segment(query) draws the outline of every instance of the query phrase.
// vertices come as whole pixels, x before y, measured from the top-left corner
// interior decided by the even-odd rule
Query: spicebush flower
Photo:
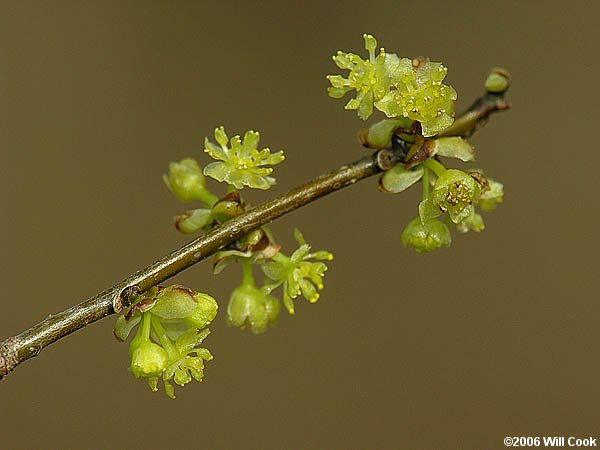
[[[204,169],[204,174],[221,182],[226,182],[239,190],[247,186],[253,188],[266,190],[276,183],[275,179],[269,175],[274,171],[271,167],[263,167],[281,163],[284,159],[283,150],[272,154],[268,148],[257,150],[260,137],[259,133],[254,131],[247,131],[244,136],[243,141],[238,134],[229,140],[222,126],[215,129],[214,135],[218,145],[211,142],[206,137],[204,151],[218,161],[208,164]],[[230,141],[231,148],[227,147]]]
[[[253,334],[260,334],[265,332],[270,324],[274,324],[278,316],[280,308],[278,300],[268,294],[264,291],[250,284],[242,284],[233,291],[227,309],[227,320],[230,325],[243,329],[249,326],[250,330]]]
[[[358,110],[359,117],[364,120],[371,116],[374,102],[379,101],[388,92],[390,84],[390,74],[395,70],[398,63],[398,56],[391,54],[386,54],[383,47],[380,51],[379,55],[375,56],[377,41],[372,35],[364,34],[365,48],[368,52],[369,56],[367,60],[363,60],[360,56],[352,53],[337,52],[333,59],[335,63],[340,69],[349,70],[348,79],[338,75],[328,75],[327,78],[332,86],[328,88],[328,95],[333,98],[342,98],[348,91],[356,90],[356,98],[350,100],[344,107],[348,110]]]
[[[423,223],[420,218],[415,218],[407,225],[401,235],[401,239],[405,247],[414,249],[418,252],[429,252],[438,248],[445,247],[449,247],[451,243],[451,235],[447,225],[437,219],[429,219]]]
[[[419,208],[419,214],[423,223],[430,219],[437,217],[443,212],[448,212],[450,218],[454,223],[458,223],[465,219],[473,214],[474,210],[473,204],[476,200],[480,190],[479,185],[471,176],[462,171],[454,169],[447,169],[437,179],[434,185],[431,195],[420,203]]]
[[[447,73],[447,68],[438,62],[432,62],[427,59],[415,59],[401,58],[394,73],[390,75],[392,82],[390,89],[383,98],[376,102],[375,106],[389,117],[404,117],[420,122],[422,127],[423,136],[432,136],[450,126],[454,120],[454,103],[457,98],[457,93],[452,87],[442,83]]]
[[[265,275],[274,282],[265,287],[269,292],[283,284],[283,299],[284,305],[290,314],[294,314],[294,306],[293,299],[301,294],[312,303],[316,302],[319,298],[318,290],[323,289],[323,277],[327,267],[323,260],[333,260],[333,255],[326,251],[310,252],[311,248],[306,242],[299,231],[295,229],[295,237],[300,246],[289,257],[281,253],[274,254],[272,261],[263,265],[262,269]]]
[[[193,380],[201,382],[204,374],[204,361],[208,361],[214,358],[208,349],[198,347],[211,331],[207,329],[199,333],[196,329],[189,329],[180,335],[174,343],[170,340],[168,348],[169,360],[165,369],[162,375],[165,392],[170,398],[175,398],[174,387],[169,383],[172,380],[181,387]],[[157,380],[149,380],[151,389],[155,391]],[[160,325],[154,329],[160,334],[161,331]],[[163,337],[160,341],[164,341]]]
[[[131,364],[131,371],[136,378],[148,378],[160,376],[167,365],[168,361],[168,356],[165,350],[160,346],[148,340],[141,343],[133,350]]]

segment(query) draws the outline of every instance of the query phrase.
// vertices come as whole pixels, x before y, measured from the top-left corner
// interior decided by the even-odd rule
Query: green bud
[[[262,250],[265,250],[270,244],[269,239],[263,229],[259,228],[250,232],[246,235],[239,239],[236,245],[240,250],[247,252],[252,252],[256,254]]]
[[[167,365],[169,359],[166,351],[160,346],[149,341],[145,341],[140,344],[133,352],[131,364],[131,371],[136,378],[143,378],[156,377],[160,376]]]
[[[212,217],[217,221],[221,223],[232,218],[240,215],[244,213],[244,206],[238,192],[232,192],[214,204],[211,211]]]
[[[150,311],[154,315],[164,319],[183,319],[191,316],[196,309],[197,303],[195,298],[196,292],[183,286],[177,285],[172,285],[161,290],[157,296],[156,303]]]
[[[244,241],[247,246],[251,248],[258,246],[262,242],[265,237],[265,233],[262,229],[258,229],[252,231],[246,235],[244,237]]]
[[[443,212],[448,212],[451,220],[455,223],[459,223],[473,213],[473,203],[476,199],[479,193],[479,185],[471,176],[462,171],[454,169],[448,169],[439,176],[435,183],[431,197],[431,203]]]
[[[243,284],[233,291],[227,309],[227,320],[229,324],[243,329],[248,325],[252,333],[257,334],[265,332],[269,324],[275,323],[280,309],[279,302],[274,298],[254,286],[247,284]]]
[[[169,164],[169,175],[163,175],[163,179],[166,185],[169,189],[180,201],[187,202],[204,198],[205,190],[205,178],[199,165],[193,158],[187,158],[177,162],[173,162]]]
[[[411,221],[406,227],[401,235],[401,239],[405,247],[414,249],[418,252],[429,252],[435,249],[443,247],[449,247],[451,243],[451,235],[447,226],[439,220],[435,219],[431,219],[423,223],[419,217]]]
[[[506,69],[499,67],[494,67],[488,76],[485,82],[485,88],[488,92],[495,93],[501,93],[506,91],[510,86],[511,82],[511,78],[510,74]]]
[[[173,285],[161,290],[157,296],[155,305],[151,310],[152,314],[162,319],[171,320],[177,320],[184,319],[185,326],[201,329],[205,327],[213,320],[217,313],[218,305],[215,299],[208,294],[200,293],[179,285]]]
[[[183,321],[188,325],[200,329],[204,328],[213,321],[217,313],[218,307],[217,301],[211,295],[200,293],[194,295],[197,305],[193,313]]]

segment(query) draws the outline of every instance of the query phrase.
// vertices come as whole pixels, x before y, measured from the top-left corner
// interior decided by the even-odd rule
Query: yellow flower
[[[208,164],[204,169],[204,175],[209,176],[221,182],[226,182],[239,190],[247,186],[253,188],[266,190],[276,183],[275,179],[269,175],[273,172],[273,168],[264,166],[280,164],[285,158],[282,151],[272,154],[268,148],[257,150],[260,137],[259,133],[255,131],[247,131],[242,141],[239,135],[234,136],[230,141],[225,133],[223,126],[215,129],[215,138],[219,146],[206,139],[204,151],[218,161]],[[229,140],[231,147],[227,147]]]

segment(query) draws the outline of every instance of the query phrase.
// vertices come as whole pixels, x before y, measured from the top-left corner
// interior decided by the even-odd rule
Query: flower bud
[[[173,162],[169,164],[169,175],[163,175],[163,180],[171,192],[180,200],[185,202],[202,199],[204,197],[205,185],[205,178],[199,165],[194,159],[186,158],[179,162]]]
[[[229,219],[240,215],[244,213],[244,207],[238,192],[234,192],[229,194],[214,204],[211,211],[212,217],[217,221],[222,223]]]
[[[488,92],[493,93],[502,93],[506,91],[510,86],[511,82],[511,78],[510,73],[505,69],[500,67],[496,67],[491,70],[485,82],[485,88]]]
[[[265,332],[269,324],[273,324],[276,320],[279,313],[280,306],[278,300],[272,297],[254,286],[244,284],[233,290],[227,310],[227,320],[229,324],[243,329],[248,324],[252,333],[257,334]]]
[[[131,364],[131,372],[138,378],[147,378],[160,376],[167,365],[168,361],[168,356],[165,350],[160,346],[149,341],[145,341],[140,344],[133,352]]]
[[[162,319],[171,320],[184,319],[185,324],[190,327],[201,329],[205,327],[213,320],[217,313],[218,305],[215,299],[208,294],[200,293],[179,285],[172,285],[161,290],[157,297],[156,303],[151,310],[152,314]]]
[[[172,285],[161,290],[158,295],[154,307],[150,310],[152,314],[164,319],[183,319],[192,315],[196,309],[197,303],[195,298],[196,292],[183,286],[177,285]]]
[[[202,293],[197,293],[194,297],[197,303],[197,305],[193,313],[184,320],[186,325],[194,327],[198,329],[202,329],[212,322],[217,313],[218,307],[217,301],[210,295]]]
[[[406,227],[401,235],[401,239],[405,247],[414,249],[418,252],[429,252],[435,249],[450,246],[451,242],[451,235],[447,226],[439,220],[435,219],[431,219],[423,223],[419,217],[411,221]]]

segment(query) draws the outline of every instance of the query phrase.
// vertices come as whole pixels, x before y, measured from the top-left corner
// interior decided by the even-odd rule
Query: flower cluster
[[[418,220],[425,228],[429,227],[431,240],[420,242],[416,236],[420,233],[409,224],[403,234],[403,241],[405,245],[418,251],[430,251],[436,248],[448,246],[451,240],[448,225],[453,223],[459,233],[465,233],[471,230],[477,232],[483,231],[485,226],[482,216],[475,211],[477,206],[486,211],[492,210],[502,201],[503,193],[503,188],[501,184],[495,181],[485,179],[480,173],[468,173],[455,169],[443,169],[440,164],[436,165],[425,163],[425,171],[429,171],[432,166],[437,172],[437,179],[433,182],[432,191],[419,203],[419,216]],[[438,218],[442,213],[447,213],[447,222],[443,223]],[[411,240],[407,237],[412,236],[416,240]]]
[[[183,386],[193,380],[202,381],[204,370],[204,362],[212,359],[211,353],[206,348],[198,347],[210,332],[206,327],[216,317],[218,304],[211,296],[193,291],[182,286],[175,285],[165,288],[153,288],[138,298],[118,319],[115,326],[115,337],[124,342],[137,325],[137,331],[130,344],[131,372],[137,378],[147,379],[152,391],[158,391],[158,380],[162,378],[166,395],[175,399],[174,388],[170,382]]]
[[[243,139],[236,135],[230,141],[222,126],[215,129],[214,135],[218,145],[211,142],[206,137],[204,151],[217,161],[208,164],[203,170],[195,159],[189,158],[169,164],[169,173],[162,176],[167,187],[180,201],[187,202],[198,200],[203,205],[199,208],[188,210],[174,217],[176,229],[185,234],[191,234],[201,231],[206,231],[228,219],[243,212],[243,208],[237,204],[235,211],[230,208],[232,204],[227,197],[219,198],[206,187],[206,176],[228,184],[228,193],[239,195],[235,190],[247,187],[266,190],[276,183],[272,176],[273,168],[269,166],[278,164],[284,160],[283,150],[272,154],[268,148],[258,150],[259,132],[247,131]]]
[[[255,334],[263,333],[275,322],[281,309],[279,300],[270,293],[279,286],[283,287],[283,303],[290,314],[294,314],[294,299],[302,295],[314,304],[320,296],[317,291],[323,289],[323,277],[327,267],[323,261],[332,259],[332,254],[324,251],[310,253],[310,248],[299,231],[294,232],[300,246],[290,257],[283,254],[268,227],[264,226],[250,232],[228,246],[215,253],[213,272],[217,274],[232,263],[241,262],[243,277],[241,284],[232,291],[227,308],[227,324],[248,330]],[[229,139],[223,127],[217,127],[214,133],[216,144],[206,138],[204,151],[217,161],[210,163],[202,170],[196,161],[189,158],[177,163],[171,163],[168,174],[163,177],[168,188],[182,201],[200,200],[202,204],[200,208],[189,210],[175,217],[176,228],[183,233],[188,234],[209,230],[245,212],[247,208],[239,190],[245,187],[268,189],[276,183],[272,176],[273,166],[284,160],[283,152],[271,153],[268,148],[258,150],[259,132],[247,131],[242,139],[239,135]],[[376,44],[374,38],[366,36],[365,40],[372,57],[368,62],[360,62],[356,55],[338,55],[338,63],[355,69],[350,78],[353,87],[369,79],[378,79],[372,74],[362,78],[361,71],[385,70],[376,66],[388,57],[383,52],[377,60],[373,54]],[[221,199],[207,189],[205,176],[228,184],[227,192]],[[139,323],[142,314],[138,311],[131,320],[119,319],[118,329],[131,328]],[[165,368],[162,373],[163,380],[183,380],[182,372]],[[260,286],[256,285],[253,273],[253,265],[260,265],[267,280]],[[381,98],[386,90],[375,86],[377,93],[374,98]],[[168,360],[179,361],[172,350]],[[153,329],[161,326],[151,321]],[[149,377],[154,385],[156,377]],[[156,316],[156,308],[151,311]],[[162,345],[155,340],[154,345]],[[148,349],[157,347],[146,345]]]
[[[326,251],[311,252],[311,248],[299,231],[295,229],[295,237],[299,245],[298,249],[288,256],[279,251],[269,254],[262,258],[253,257],[249,254],[238,254],[238,258],[243,260],[243,280],[241,285],[232,292],[227,311],[227,319],[229,324],[243,329],[249,327],[252,333],[257,334],[264,332],[268,326],[275,323],[280,309],[279,301],[270,294],[281,285],[283,289],[282,297],[284,306],[292,316],[295,312],[293,300],[301,295],[312,303],[316,302],[319,298],[318,290],[323,289],[323,277],[327,267],[324,261],[333,259],[333,255]],[[259,264],[268,281],[259,289],[255,284],[254,277],[252,271],[252,264]]]
[[[332,58],[339,68],[350,71],[347,78],[337,75],[326,76],[331,84],[327,91],[332,98],[341,98],[349,91],[356,90],[356,97],[346,104],[345,109],[358,110],[359,117],[365,120],[371,116],[374,107],[383,112],[388,118],[402,118],[420,122],[424,136],[433,136],[451,125],[454,119],[454,104],[457,98],[456,92],[452,87],[442,83],[447,73],[447,68],[437,62],[432,62],[425,58],[399,58],[396,54],[388,53],[382,48],[379,55],[375,56],[377,41],[372,35],[364,35],[365,47],[370,55],[367,61],[354,54],[339,52]]]
[[[467,163],[474,159],[474,149],[466,139],[482,120],[470,114],[463,115],[453,126],[456,90],[443,83],[448,71],[443,64],[424,58],[402,58],[381,48],[377,54],[377,41],[372,35],[364,34],[364,45],[368,55],[366,60],[355,54],[338,51],[333,60],[340,69],[349,71],[347,76],[329,75],[329,97],[340,98],[355,90],[355,96],[346,103],[345,110],[356,110],[360,119],[367,120],[377,108],[386,117],[359,133],[359,139],[366,147],[385,150],[376,154],[379,167],[387,170],[393,161],[398,163],[382,175],[379,188],[385,192],[400,193],[421,181],[423,189],[418,216],[410,221],[401,234],[401,240],[405,246],[419,252],[427,252],[451,245],[451,227],[461,233],[484,230],[485,224],[477,209],[487,212],[496,208],[503,198],[503,185],[474,170],[466,171],[445,167],[439,158],[454,158]],[[167,395],[174,398],[174,383],[183,386],[193,380],[202,381],[205,361],[212,359],[211,353],[200,345],[209,333],[207,327],[216,316],[218,307],[214,298],[180,286],[156,287],[139,296],[117,321],[114,334],[123,341],[138,327],[130,344],[131,372],[138,378],[147,379],[151,390],[156,391],[161,378]],[[299,247],[289,255],[284,254],[269,228],[264,225],[246,233],[215,253],[213,272],[217,274],[232,263],[239,262],[242,268],[242,281],[230,294],[226,318],[228,324],[260,335],[276,322],[281,308],[279,299],[272,294],[281,287],[283,305],[290,314],[295,314],[294,300],[301,296],[313,304],[319,299],[327,264],[334,256],[326,251],[313,251],[298,229],[294,234]],[[214,130],[215,144],[206,137],[203,151],[215,160],[202,168],[193,158],[170,163],[168,173],[162,177],[168,189],[182,202],[199,201],[200,205],[175,217],[176,229],[186,234],[208,231],[245,213],[248,207],[239,191],[247,187],[266,190],[276,183],[272,168],[284,160],[283,150],[272,154],[268,148],[259,149],[260,134],[254,130],[229,138],[222,126]],[[510,75],[504,69],[496,68],[484,83],[487,93],[479,102],[501,99],[510,84]],[[220,198],[206,187],[206,177],[226,183],[227,190]],[[262,283],[255,282],[254,265],[261,267],[264,278]]]
[[[465,233],[471,230],[477,232],[483,231],[485,226],[482,216],[476,212],[476,206],[487,212],[495,209],[498,204],[502,202],[503,194],[503,185],[495,180],[485,178],[481,173],[474,171],[469,173],[455,169],[448,169],[439,161],[439,157],[450,157],[465,162],[474,160],[474,150],[466,140],[457,136],[432,139],[417,138],[406,156],[406,161],[398,164],[383,175],[380,181],[380,187],[384,192],[400,193],[419,181],[423,182],[423,198],[419,205],[419,217],[413,220],[407,225],[402,234],[402,241],[405,246],[420,252],[428,252],[440,247],[448,247],[451,243],[450,225],[454,224],[458,232]],[[377,139],[388,139],[378,130],[386,130],[379,124],[375,124],[376,132],[380,134]],[[447,220],[443,222],[437,218],[447,212]]]

